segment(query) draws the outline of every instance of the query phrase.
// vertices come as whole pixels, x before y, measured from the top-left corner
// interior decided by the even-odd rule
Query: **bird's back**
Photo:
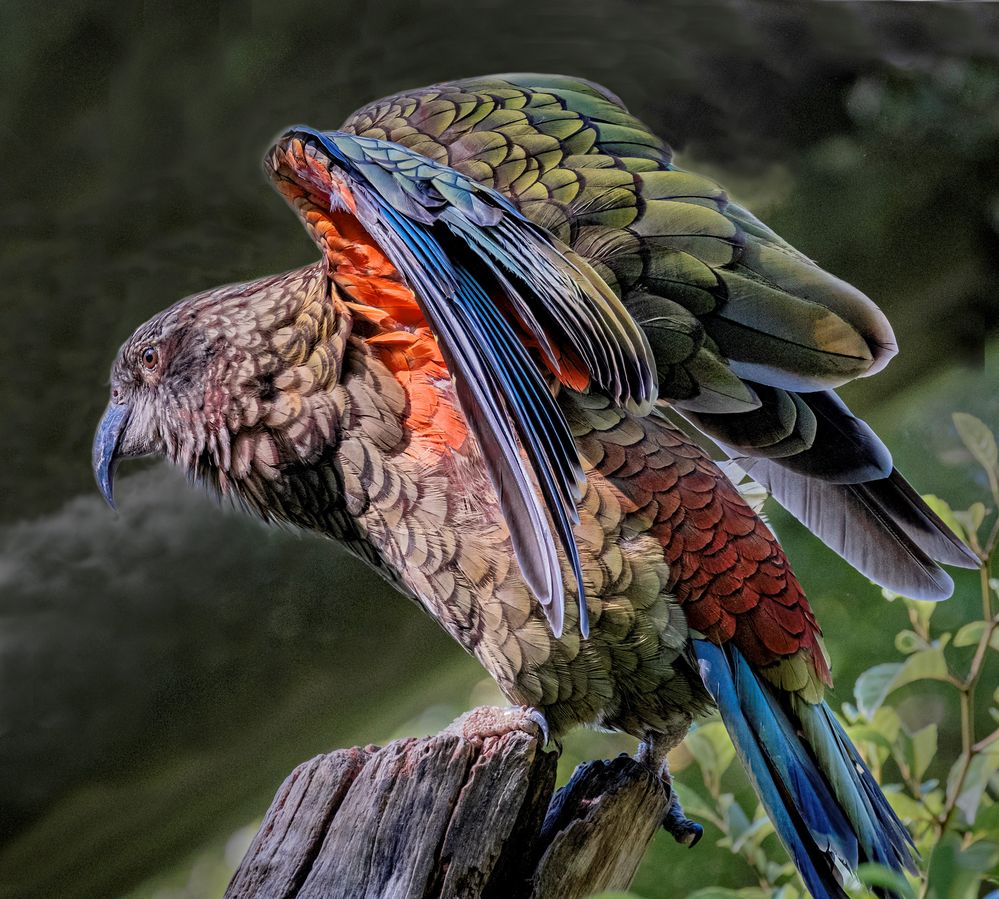
[[[560,399],[588,478],[574,532],[582,561],[591,628],[588,638],[580,638],[575,606],[567,596],[565,631],[556,637],[515,562],[510,536],[477,441],[463,424],[458,400],[428,333],[383,317],[377,322],[355,307],[355,327],[344,357],[344,375],[337,389],[341,433],[336,457],[330,461],[341,481],[341,509],[329,509],[331,533],[346,509],[353,527],[347,544],[363,557],[377,562],[490,672],[511,699],[542,710],[557,734],[584,722],[644,735],[667,730],[673,718],[708,708],[708,700],[688,649],[692,631],[722,643],[732,641],[782,687],[816,700],[828,675],[816,624],[779,544],[729,479],[689,437],[660,414],[638,418],[601,397],[564,392]],[[292,492],[309,491],[307,482]]]

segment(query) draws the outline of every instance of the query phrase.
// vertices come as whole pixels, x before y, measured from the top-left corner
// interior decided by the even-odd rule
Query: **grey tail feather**
[[[948,598],[953,591],[953,580],[935,562],[969,568],[978,567],[979,560],[947,527],[895,468],[887,477],[853,484],[828,483],[790,470],[773,460],[747,458],[739,460],[743,468],[769,491],[777,501],[825,543],[873,581],[896,592],[916,599],[937,600]]]
[[[798,393],[747,382],[760,403],[758,408],[738,413],[718,414],[699,413],[679,402],[683,415],[732,454],[744,454],[778,460],[780,465],[805,476],[836,483],[859,483],[887,477],[892,469],[892,458],[888,449],[866,422],[854,416],[844,402],[831,390],[806,393]]]

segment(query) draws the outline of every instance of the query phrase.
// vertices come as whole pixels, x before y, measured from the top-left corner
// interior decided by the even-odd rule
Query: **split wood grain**
[[[557,754],[544,751],[535,735],[519,731],[478,741],[447,732],[426,738],[398,740],[386,746],[339,750],[303,763],[284,781],[226,892],[224,899],[530,899],[576,899],[629,885],[666,809],[667,799],[660,782],[645,765],[627,756],[580,765],[567,785],[555,793]]]

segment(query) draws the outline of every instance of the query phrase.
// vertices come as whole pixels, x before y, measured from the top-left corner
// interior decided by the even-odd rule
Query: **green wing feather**
[[[627,111],[612,93],[587,81],[560,76],[524,74],[468,80],[421,89],[373,103],[351,116],[343,129],[401,143],[508,195],[525,214],[591,262],[641,322],[651,296],[670,301],[668,317],[656,316],[656,341],[661,348],[660,397],[697,411],[744,412],[758,405],[750,388],[733,390],[735,379],[794,390],[827,389],[880,369],[896,350],[889,325],[874,304],[855,289],[821,270],[742,208],[732,204],[717,183],[674,167],[670,148]]]
[[[554,75],[512,74],[441,84],[401,94],[368,105],[351,116],[343,129],[400,143],[507,195],[524,214],[586,260],[620,298],[653,347],[661,396],[734,457],[761,460],[756,472],[776,486],[778,498],[831,546],[879,582],[921,592],[926,599],[946,594],[949,583],[934,574],[932,559],[971,566],[977,562],[900,478],[884,445],[831,392],[835,387],[883,369],[897,349],[885,315],[863,293],[820,268],[725,194],[715,182],[675,167],[670,148],[635,118],[611,92],[586,80]],[[845,520],[856,521],[856,535],[848,537]],[[939,534],[927,545],[926,528]],[[857,549],[874,544],[882,554]]]

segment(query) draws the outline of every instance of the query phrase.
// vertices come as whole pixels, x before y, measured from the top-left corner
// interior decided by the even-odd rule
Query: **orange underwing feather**
[[[440,453],[461,447],[469,434],[463,416],[438,386],[451,379],[438,345],[410,287],[361,223],[349,212],[331,211],[321,192],[336,188],[352,207],[351,191],[343,182],[334,185],[330,169],[316,164],[314,157],[305,153],[300,141],[290,141],[284,149],[289,167],[294,166],[295,178],[278,178],[279,189],[302,213],[309,232],[321,247],[331,280],[347,295],[350,312],[374,326],[373,333],[364,336],[404,389],[409,400],[405,425],[425,437]],[[301,185],[311,179],[317,193],[307,193]]]
[[[690,626],[717,642],[734,641],[752,663],[771,670],[788,657],[803,653],[821,683],[832,683],[819,629],[779,544],[708,457],[682,433],[655,417],[641,421],[641,440],[627,447],[619,434],[606,434],[600,472],[620,480],[635,503],[654,507],[652,530],[662,543],[671,569],[671,588],[684,605]],[[306,217],[314,233],[322,237],[333,280],[356,301],[349,307],[379,329],[368,339],[407,392],[411,402],[406,424],[421,434],[431,435],[438,448],[459,447],[466,434],[462,414],[441,398],[434,379],[450,377],[413,294],[361,224],[347,213],[322,212],[317,205]],[[589,377],[564,350],[559,362],[563,373],[574,372],[581,390]],[[325,169],[315,174],[321,184]]]

